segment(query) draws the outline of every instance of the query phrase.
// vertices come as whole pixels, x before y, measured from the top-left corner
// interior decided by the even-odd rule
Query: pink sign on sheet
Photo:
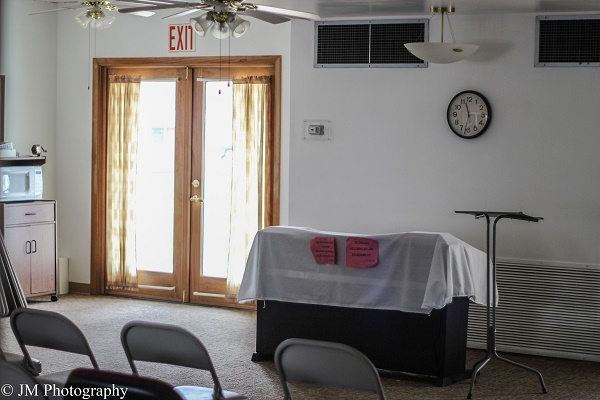
[[[331,237],[313,237],[310,242],[310,248],[316,263],[319,264],[336,264],[335,238]]]
[[[354,268],[370,268],[378,265],[378,249],[379,251],[378,241],[373,239],[356,237],[348,237],[346,240],[346,266]]]

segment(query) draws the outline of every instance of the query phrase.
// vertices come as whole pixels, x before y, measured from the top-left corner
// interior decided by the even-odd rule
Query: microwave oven
[[[43,189],[43,178],[41,166],[11,166],[9,167],[0,167],[0,202],[20,201],[24,201],[42,199]]]

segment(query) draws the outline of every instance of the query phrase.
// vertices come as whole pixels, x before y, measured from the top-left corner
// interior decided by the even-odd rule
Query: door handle
[[[194,195],[190,198],[190,202],[199,203],[203,203],[203,200],[198,197],[198,195]]]
[[[30,241],[26,241],[26,254],[31,254],[31,243]]]
[[[32,250],[31,253],[36,253],[37,251],[37,244],[36,240],[32,240],[31,242],[32,246]]]

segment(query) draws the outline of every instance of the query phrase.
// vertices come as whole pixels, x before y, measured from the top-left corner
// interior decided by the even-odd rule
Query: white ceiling
[[[256,4],[283,8],[314,13],[325,19],[383,18],[409,16],[422,16],[431,14],[429,10],[433,6],[454,6],[457,14],[488,14],[511,13],[558,14],[586,13],[595,13],[600,14],[600,0],[455,0],[451,1],[445,0],[253,0],[249,1]]]

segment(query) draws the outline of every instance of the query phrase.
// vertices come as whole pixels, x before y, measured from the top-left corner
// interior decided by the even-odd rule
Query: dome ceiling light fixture
[[[441,64],[453,63],[464,59],[472,55],[480,46],[475,44],[456,43],[448,14],[455,11],[455,7],[431,7],[431,13],[441,13],[441,43],[426,42],[406,43],[405,46],[410,53],[419,58],[427,62]],[[452,36],[453,43],[444,43],[444,15],[446,15]]]

